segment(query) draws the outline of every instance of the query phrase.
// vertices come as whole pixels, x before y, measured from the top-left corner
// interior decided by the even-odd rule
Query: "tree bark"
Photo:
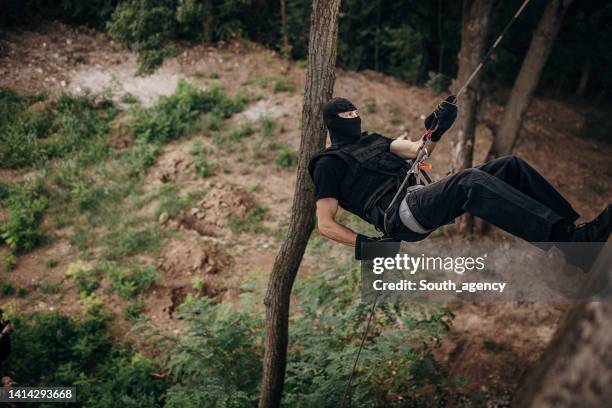
[[[313,5],[310,26],[308,61],[301,126],[302,130],[295,190],[289,226],[271,272],[265,299],[266,311],[266,326],[265,349],[263,364],[263,376],[259,408],[274,408],[280,405],[285,374],[288,339],[288,322],[291,290],[309,238],[315,223],[314,187],[308,173],[307,169],[310,158],[325,146],[326,131],[321,112],[322,106],[332,97],[335,78],[335,69],[337,48],[338,18],[340,0],[314,0]]]
[[[485,49],[485,44],[490,23],[491,9],[496,0],[463,0],[462,18],[461,47],[459,54],[459,69],[454,88],[456,92],[467,79],[484,57]],[[478,99],[481,82],[479,74],[472,82],[458,101],[459,115],[453,128],[450,171],[453,173],[472,166]],[[473,218],[466,215],[458,220],[457,227],[460,232],[471,234],[473,227]]]
[[[513,402],[513,407],[522,408],[540,407],[569,408],[575,407],[588,408],[598,408],[610,405],[610,396],[612,392],[612,314],[612,304],[607,293],[608,298],[595,302],[580,302],[572,308],[559,328],[538,363],[524,379],[517,392]],[[585,293],[594,293],[607,287],[609,291],[612,280],[612,252],[603,248],[597,263],[591,271],[589,280],[585,285]]]
[[[540,78],[542,70],[551,51],[555,39],[558,33],[563,17],[573,0],[550,0],[541,18],[534,34],[529,48],[513,87],[510,98],[505,107],[504,114],[500,127],[489,152],[486,158],[490,159],[510,154],[514,148],[524,117]]]

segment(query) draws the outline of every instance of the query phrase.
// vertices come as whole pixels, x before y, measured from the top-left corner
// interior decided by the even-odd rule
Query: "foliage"
[[[192,130],[196,121],[201,114],[208,113],[223,119],[243,110],[246,103],[245,97],[241,95],[231,98],[226,96],[220,86],[214,85],[203,91],[182,80],[177,86],[175,93],[167,97],[163,97],[152,107],[148,109],[137,109],[135,119],[132,124],[132,130],[136,139],[151,143],[154,142],[163,143],[179,137]]]
[[[369,304],[358,301],[360,288],[358,267],[329,270],[309,276],[302,280],[296,290],[299,301],[297,307],[301,312],[300,318],[295,320],[293,326],[294,343],[290,344],[286,405],[298,407],[319,406],[336,406],[349,374],[352,361],[370,308]],[[353,403],[357,406],[433,406],[442,403],[447,396],[443,386],[445,374],[433,357],[433,349],[438,346],[441,335],[447,331],[452,316],[444,308],[390,303],[382,300],[377,307],[369,338],[365,344],[353,384]],[[417,391],[424,387],[428,389],[427,400],[421,399]]]
[[[120,3],[114,11],[111,19],[107,25],[108,32],[111,37],[139,55],[140,72],[150,72],[160,64],[165,56],[169,54],[168,42],[176,37],[177,22],[175,18],[175,1],[153,0],[127,0]]]
[[[232,214],[229,215],[227,221],[227,226],[233,234],[239,234],[244,232],[255,233],[261,233],[263,228],[262,224],[265,218],[267,211],[265,208],[257,204],[247,212],[244,218],[240,218]]]
[[[188,207],[190,203],[189,198],[185,195],[180,194],[176,185],[172,183],[169,183],[162,185],[159,191],[156,195],[159,201],[155,214],[157,219],[161,214],[165,212],[172,218],[176,217],[180,212]]]
[[[2,263],[3,267],[3,269],[7,272],[11,271],[15,268],[17,264],[17,260],[15,256],[11,253],[6,253],[3,257]]]
[[[144,292],[158,282],[160,278],[159,272],[152,266],[147,266],[135,265],[130,268],[124,268],[114,263],[104,263],[103,267],[106,271],[106,275],[108,279],[111,291],[117,292],[121,296],[127,299],[133,298],[135,296]]]
[[[168,355],[167,367],[175,384],[168,392],[166,407],[196,407],[204,405],[211,407],[241,407],[250,406],[256,401],[258,388],[260,381],[260,363],[263,352],[262,343],[256,340],[264,328],[261,318],[238,310],[228,303],[216,304],[209,298],[197,299],[189,298],[181,307],[181,315],[189,324],[189,331],[178,340]]]
[[[69,386],[76,386],[78,390],[77,396],[80,406],[100,408],[118,405],[124,407],[159,407],[164,390],[164,383],[152,375],[156,369],[156,362],[135,353],[128,344],[113,345],[108,317],[98,305],[79,318],[72,318],[54,313],[41,313],[29,316],[14,316],[13,350],[11,356],[11,366],[14,373],[13,379],[22,385]]]
[[[179,338],[172,338],[165,359],[173,383],[166,396],[166,407],[194,407],[204,405],[213,407],[250,406],[257,402],[262,350],[263,322],[259,311],[244,306],[239,310],[229,303],[217,303],[208,298],[194,299],[189,297],[181,308],[181,316],[188,324],[189,330]],[[338,405],[370,307],[359,300],[360,285],[358,267],[344,267],[313,274],[300,281],[295,292],[297,303],[293,317],[288,356],[287,377],[283,400],[285,407],[329,407]],[[452,315],[443,308],[380,302],[376,310],[375,319],[354,379],[353,405],[360,406],[442,406],[448,401],[457,401],[464,396],[458,390],[451,396],[449,381],[433,356],[433,350],[439,345],[440,337],[448,330]]]
[[[15,293],[15,289],[13,285],[10,283],[5,282],[0,285],[0,297],[11,296]]]
[[[0,202],[6,210],[7,220],[0,225],[0,238],[14,251],[21,252],[30,250],[43,241],[44,237],[43,233],[39,230],[39,226],[43,213],[47,206],[48,202],[47,194],[41,184],[36,181],[26,181],[28,182],[14,183],[9,187],[8,196]]]
[[[108,127],[117,112],[113,105],[108,100],[95,101],[85,96],[76,96],[62,95],[52,110],[47,106],[40,106],[42,96],[20,97],[10,91],[0,89],[0,113],[5,120],[0,124],[0,161],[2,167],[21,167],[42,164],[51,159],[64,157],[79,152],[86,155],[81,159],[90,163],[101,160],[107,153],[105,136],[108,131]]]
[[[138,218],[132,218],[134,219],[120,220],[108,234],[105,238],[106,249],[104,255],[107,259],[115,261],[119,260],[142,253],[151,253],[156,251],[160,245],[162,233],[157,223],[144,223],[142,219]]]
[[[91,295],[99,286],[100,270],[96,269],[91,265],[82,261],[78,260],[69,265],[65,274],[66,277],[72,279],[77,283],[79,292],[84,297]]]
[[[297,164],[298,156],[296,152],[287,148],[281,148],[277,153],[276,158],[274,162],[277,167],[284,169],[295,167]]]
[[[204,178],[212,176],[215,174],[214,169],[214,162],[207,157],[210,155],[210,151],[205,148],[202,144],[202,140],[195,140],[192,144],[190,152],[194,162],[195,170],[197,175]]]

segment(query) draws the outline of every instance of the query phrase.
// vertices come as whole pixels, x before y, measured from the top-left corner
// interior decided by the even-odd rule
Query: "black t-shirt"
[[[336,156],[325,156],[318,160],[314,170],[313,179],[315,187],[315,199],[330,198],[340,199],[341,193],[340,186],[343,178],[348,170],[348,165],[340,158]]]

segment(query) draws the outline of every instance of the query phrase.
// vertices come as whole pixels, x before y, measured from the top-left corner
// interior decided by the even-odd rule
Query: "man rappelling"
[[[361,132],[361,119],[354,104],[344,98],[333,98],[323,108],[323,118],[331,139],[331,146],[315,155],[309,163],[309,171],[315,185],[316,213],[319,232],[325,237],[344,244],[354,246],[356,259],[361,259],[362,243],[380,241],[421,241],[433,231],[465,213],[478,217],[528,242],[606,242],[612,230],[612,205],[608,205],[598,217],[581,226],[574,225],[579,215],[565,198],[541,175],[525,161],[513,155],[502,157],[472,168],[465,169],[428,185],[420,184],[419,174],[410,174],[410,170],[416,168],[406,160],[419,160],[423,153],[431,155],[444,133],[451,127],[457,115],[456,98],[452,96],[441,103],[424,121],[427,132],[420,142],[398,139],[394,140],[375,133]],[[339,223],[335,218],[339,206],[367,221],[384,234],[380,239],[364,236]]]

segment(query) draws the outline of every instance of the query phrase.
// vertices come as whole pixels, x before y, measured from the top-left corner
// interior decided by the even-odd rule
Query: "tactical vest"
[[[337,147],[330,147],[316,154],[309,162],[309,172],[314,181],[314,170],[318,160],[326,156],[334,156],[343,160],[347,165],[348,170],[340,186],[341,196],[339,200],[339,205],[346,210],[357,215],[374,226],[380,231],[384,232],[384,213],[392,198],[410,168],[410,163],[389,151],[390,140],[385,138],[378,134],[363,134],[358,143]],[[382,184],[380,174],[388,176]]]

